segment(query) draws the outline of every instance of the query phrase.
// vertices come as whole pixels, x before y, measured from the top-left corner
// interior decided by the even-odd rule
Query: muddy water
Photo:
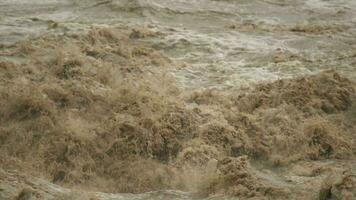
[[[89,0],[0,0],[0,44],[10,44],[47,34],[65,35],[85,33],[92,26],[114,26],[131,28],[140,27],[146,27],[160,35],[156,37],[141,38],[139,42],[150,43],[155,48],[173,60],[176,67],[171,68],[170,72],[176,79],[179,86],[185,90],[191,90],[207,88],[216,88],[222,90],[233,87],[248,87],[252,84],[309,74],[313,74],[329,69],[333,69],[356,81],[356,1],[350,0],[233,0]],[[126,194],[97,194],[104,199],[194,199],[190,194],[176,191],[160,191],[136,195]],[[286,187],[296,187],[285,180],[278,177],[278,172],[256,170],[257,175],[277,185],[282,185]],[[59,188],[60,193],[66,190]]]
[[[279,0],[250,1],[240,0],[236,1],[220,0],[197,0],[193,1],[179,0],[148,0],[144,1],[104,0],[99,1],[81,0],[70,0],[62,1],[48,0],[14,1],[2,0],[0,4],[0,41],[6,44],[47,33],[66,34],[84,31],[93,25],[104,26],[126,26],[130,27],[147,26],[163,35],[158,38],[145,40],[154,43],[158,49],[185,67],[172,71],[183,88],[224,88],[238,85],[245,86],[255,82],[272,80],[291,77],[298,75],[315,73],[327,69],[336,69],[347,74],[350,78],[355,78],[356,20],[356,2],[351,0],[338,1],[308,0],[299,1]]]

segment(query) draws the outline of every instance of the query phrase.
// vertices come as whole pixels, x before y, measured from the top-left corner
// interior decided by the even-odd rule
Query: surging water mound
[[[44,177],[54,183],[67,186],[110,192],[128,192],[139,193],[152,190],[171,189],[187,190],[202,195],[217,194],[256,198],[269,197],[284,199],[295,192],[270,183],[256,174],[249,163],[248,157],[253,160],[265,160],[276,165],[288,166],[297,161],[339,158],[352,160],[356,151],[354,143],[355,119],[355,84],[335,73],[329,73],[259,85],[248,91],[205,91],[192,94],[182,94],[165,71],[171,61],[147,45],[139,44],[131,32],[118,29],[93,29],[86,36],[47,37],[0,48],[0,52],[9,59],[0,62],[0,118],[1,169],[15,169],[22,173]]]
[[[241,142],[242,144],[231,149],[233,154],[248,154],[257,158],[263,158],[281,164],[285,164],[302,159],[320,159],[337,158],[352,159],[355,151],[353,143],[354,136],[353,132],[354,110],[352,105],[355,100],[355,84],[335,73],[330,72],[318,75],[287,80],[282,80],[272,83],[258,85],[253,89],[248,91],[222,92],[206,91],[194,94],[190,97],[190,101],[203,105],[221,105],[217,109],[222,112],[229,125],[233,126],[237,132],[244,136]]]
[[[205,141],[219,148],[229,156],[240,156],[247,155],[255,161],[262,161],[269,165],[289,169],[294,173],[291,167],[296,163],[302,161],[311,162],[338,159],[354,160],[355,152],[355,122],[356,118],[355,111],[355,84],[333,72],[329,72],[317,75],[286,80],[282,80],[271,83],[257,85],[256,87],[247,91],[226,91],[222,92],[211,90],[193,93],[189,96],[188,101],[199,105],[202,110],[206,110],[214,116],[221,116],[220,123],[210,124],[203,134],[207,134],[215,129]],[[235,183],[229,187],[225,185],[213,184],[227,193],[240,195],[243,190]],[[257,191],[264,196],[270,193],[275,194],[275,189],[270,188],[265,190],[260,186]],[[281,199],[290,197],[283,196],[287,191],[280,191],[276,188]],[[305,196],[294,197],[311,199],[316,197],[310,194]],[[290,190],[297,194],[296,186]],[[348,190],[355,190],[351,185]],[[259,179],[256,183],[263,183]],[[344,175],[338,175],[340,179]],[[218,138],[223,142],[219,143]],[[253,182],[254,186],[259,185]],[[254,180],[249,177],[249,181]],[[314,185],[310,187],[320,187]],[[249,188],[249,192],[254,191]],[[269,191],[264,193],[261,191]]]
[[[43,38],[30,42],[3,48],[1,52],[17,62],[1,61],[1,68],[1,133],[2,169],[18,169],[27,173],[44,176],[55,183],[61,183],[71,185],[84,185],[90,187],[97,187],[101,190],[125,192],[138,192],[156,190],[166,187],[165,181],[169,176],[169,171],[164,165],[160,171],[161,163],[154,160],[166,161],[171,154],[176,154],[180,145],[174,137],[168,138],[171,134],[177,134],[177,137],[185,138],[190,131],[190,127],[181,128],[177,121],[184,119],[188,125],[191,114],[166,95],[178,91],[167,81],[162,88],[165,77],[155,70],[163,68],[171,61],[146,46],[136,45],[129,38],[129,33],[112,29],[93,29],[88,35],[58,38]],[[176,132],[170,124],[178,123]],[[24,58],[25,62],[20,63]]]

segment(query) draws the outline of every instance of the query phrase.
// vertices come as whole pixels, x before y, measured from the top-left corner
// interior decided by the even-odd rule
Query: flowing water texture
[[[352,0],[26,0],[0,0],[0,66],[1,78],[0,151],[3,155],[0,174],[0,199],[9,199],[16,196],[20,199],[103,199],[107,200],[194,199],[341,199],[356,198],[356,194],[355,131],[356,110],[355,103],[356,57],[356,1]],[[344,183],[351,192],[340,189]]]
[[[125,25],[130,27],[141,26],[149,26],[156,31],[163,33],[161,37],[146,42],[155,42],[158,49],[165,52],[170,58],[184,63],[187,67],[173,72],[183,87],[192,88],[221,88],[292,77],[303,74],[312,74],[327,69],[336,69],[354,78],[353,57],[355,53],[355,13],[356,5],[354,1],[326,1],[320,0],[290,1],[286,0],[260,1],[215,1],[211,0],[189,1],[159,0],[135,1],[94,1],[90,0],[56,1],[1,1],[1,39],[5,44],[50,32],[61,34],[85,31],[92,25],[109,26]],[[55,30],[49,28],[54,24],[60,24]]]

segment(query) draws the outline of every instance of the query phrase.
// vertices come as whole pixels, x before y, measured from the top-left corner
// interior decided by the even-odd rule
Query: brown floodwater
[[[32,171],[31,175],[42,177],[27,180],[33,188],[40,188],[52,195],[41,197],[51,199],[58,194],[65,195],[70,192],[74,199],[89,198],[80,195],[86,194],[101,199],[143,199],[228,199],[251,198],[260,199],[258,195],[271,194],[283,199],[287,193],[295,193],[292,199],[338,199],[336,186],[326,186],[325,198],[321,191],[331,172],[356,175],[355,151],[356,111],[355,100],[356,62],[356,1],[352,0],[26,0],[0,0],[0,67],[7,70],[2,79],[0,106],[7,106],[12,95],[21,100],[27,84],[45,91],[53,89],[51,84],[60,79],[55,88],[62,87],[66,94],[73,89],[78,82],[89,87],[78,87],[71,97],[79,104],[86,103],[85,96],[77,100],[74,93],[93,91],[96,104],[84,111],[77,107],[68,109],[59,106],[52,112],[61,117],[55,121],[81,133],[80,140],[91,140],[112,123],[112,119],[103,122],[106,113],[119,108],[113,120],[135,122],[122,128],[131,132],[140,132],[130,126],[137,125],[146,130],[144,116],[164,112],[171,112],[169,120],[163,117],[156,121],[168,126],[160,131],[184,129],[184,119],[189,118],[189,128],[177,132],[185,138],[168,144],[174,146],[168,156],[161,152],[155,153],[154,145],[158,137],[152,141],[152,150],[140,149],[143,158],[149,157],[159,161],[159,167],[177,170],[166,172],[161,181],[166,184],[152,186],[155,190],[147,193],[145,184],[115,187],[115,180],[106,181],[99,178],[97,183],[74,182],[84,177],[74,173],[56,184],[56,178],[49,180],[48,176],[60,166],[38,164],[46,173]],[[244,188],[231,189],[228,183],[213,183],[207,188],[216,191],[208,197],[194,194],[201,184],[198,180],[216,172],[200,172],[201,168],[183,172],[178,169],[191,150],[202,154],[195,162],[205,165],[219,160],[219,164],[214,167],[227,176],[230,165],[218,159],[222,157],[238,157],[248,155],[251,159],[246,167],[243,160],[231,161],[233,169],[241,167],[240,171],[247,170],[245,175],[238,174]],[[54,64],[66,66],[66,56],[79,58],[69,66],[124,66],[126,71],[145,74],[131,77],[112,71],[106,71],[114,77],[98,79],[100,84],[87,82],[79,78],[67,85],[64,80],[77,76],[77,71],[54,72],[61,75],[53,81],[45,78],[52,69],[40,70],[59,54],[65,57]],[[119,99],[128,93],[110,94],[111,90],[131,81],[153,86],[147,91],[141,92],[148,96],[132,95],[143,102],[129,104],[133,99]],[[12,111],[5,109],[0,111],[11,113],[0,124],[0,131],[10,129],[17,134],[37,132],[23,121],[27,117],[17,118]],[[17,166],[30,166],[35,169],[37,165],[26,160],[34,154],[14,152],[0,141],[0,150]],[[6,199],[23,188],[7,183],[16,172],[9,172],[3,165],[0,177],[8,177],[0,183],[0,198]],[[100,175],[122,177],[125,172],[115,176],[115,170],[101,172],[97,163],[92,170],[95,177]],[[141,145],[140,140],[152,140],[142,137],[127,147],[126,152]],[[184,179],[181,184],[164,182],[168,176]],[[276,189],[255,189],[253,185],[261,182]],[[85,79],[99,74],[83,67]],[[0,140],[13,142],[23,139],[4,136]],[[230,144],[229,137],[236,137],[244,144]],[[173,116],[175,112],[184,114],[179,124]],[[31,73],[23,78],[15,76],[29,69]],[[111,140],[103,137],[99,145],[109,144]],[[92,31],[116,29],[120,33]],[[64,43],[60,53],[56,53],[54,48]],[[190,132],[196,131],[198,136],[184,136]],[[116,100],[123,103],[111,110]],[[137,117],[135,108],[138,104],[141,115]],[[136,169],[127,174],[141,173],[140,169]],[[76,167],[68,164],[67,168],[76,171]],[[80,165],[87,161],[78,161],[72,165]],[[168,139],[161,135],[165,146]],[[24,128],[15,132],[16,125]],[[203,135],[213,129],[212,135]],[[32,145],[24,142],[25,149]],[[170,101],[177,101],[172,108]],[[53,98],[47,92],[45,98]],[[237,153],[233,149],[245,149]],[[42,163],[43,157],[35,157]],[[32,152],[44,150],[39,147]],[[35,68],[20,68],[31,65]],[[107,169],[115,164],[106,164]],[[117,42],[125,38],[124,44]],[[25,46],[32,42],[32,48]],[[117,160],[130,160],[125,157]],[[189,191],[191,183],[194,190]]]

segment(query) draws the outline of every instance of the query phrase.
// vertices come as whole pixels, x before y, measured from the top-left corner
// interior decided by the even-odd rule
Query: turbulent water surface
[[[1,0],[0,5],[1,12],[0,21],[0,40],[4,43],[9,43],[50,32],[61,34],[85,31],[93,25],[104,26],[149,26],[161,33],[161,37],[153,41],[159,49],[175,60],[185,63],[184,68],[172,72],[183,87],[192,88],[219,88],[240,85],[244,86],[258,81],[273,80],[304,74],[311,74],[327,69],[337,69],[354,78],[354,68],[356,21],[356,2],[351,0],[336,1],[312,0],[293,1],[289,0],[254,0],[250,1],[242,0],[231,1],[227,0],[196,0],[192,1],[178,0],[143,0],[127,1],[109,0],[105,1],[83,0],[71,0],[59,1],[51,0],[39,1]],[[52,28],[54,22],[59,27]]]
[[[175,65],[180,66],[171,68],[169,72],[177,81],[179,87],[183,90],[208,89],[214,88],[222,90],[234,87],[248,87],[254,84],[303,75],[314,74],[327,70],[336,70],[352,80],[356,80],[356,0],[350,0],[25,0],[0,0],[0,43],[6,45],[48,34],[67,35],[86,33],[92,26],[103,27],[117,27],[130,29],[137,27],[145,27],[158,34],[158,37],[145,37],[139,38],[140,42],[151,45],[158,51],[173,60]],[[189,193],[174,191],[159,191],[141,194],[118,194],[98,193],[102,198],[110,200],[123,199],[137,200],[162,199],[195,199]],[[256,170],[258,175],[277,185],[281,184],[289,188],[289,183],[269,173]],[[49,183],[42,183],[56,192],[64,192],[67,190]],[[12,58],[5,55],[0,55],[0,59],[11,60]],[[218,197],[208,199],[222,199]]]

